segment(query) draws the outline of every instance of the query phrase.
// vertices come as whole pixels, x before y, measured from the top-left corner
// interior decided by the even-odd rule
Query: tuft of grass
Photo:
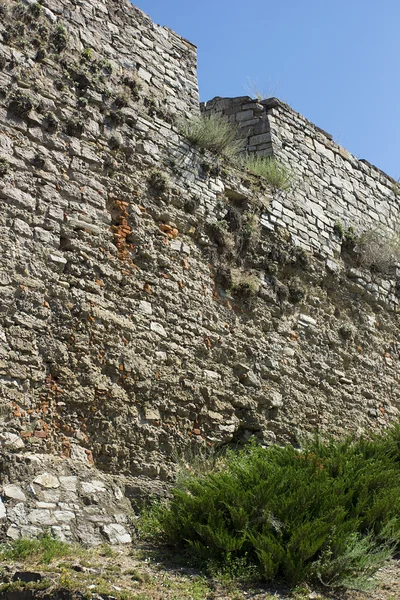
[[[181,127],[182,133],[192,144],[200,148],[203,148],[215,153],[231,158],[237,155],[243,147],[243,140],[240,139],[240,134],[235,126],[224,118],[213,115],[204,115],[187,121]]]
[[[293,174],[288,167],[274,157],[268,157],[252,155],[247,155],[243,162],[244,166],[252,173],[258,176],[265,178],[270,185],[275,189],[280,189],[287,192],[293,185]]]
[[[354,241],[356,245],[356,250],[359,254],[361,264],[381,272],[385,272],[392,266],[400,262],[400,228],[398,225],[393,231],[383,226],[379,226],[364,231],[357,236]]]
[[[112,547],[107,544],[102,544],[99,550],[100,555],[106,557],[110,558],[114,558],[118,555],[117,554],[112,548]]]
[[[293,586],[305,581],[318,581],[327,586],[363,589],[370,587],[373,575],[400,546],[400,424],[389,432],[368,439],[323,442],[317,438],[307,443],[301,451],[289,446],[264,448],[253,443],[238,452],[228,451],[219,470],[204,474],[192,474],[180,480],[167,504],[157,504],[154,509],[147,510],[146,518],[156,538],[160,536],[181,553],[187,548],[210,572],[210,567],[240,574],[249,573],[266,581],[281,580]]]
[[[61,53],[64,49],[65,50],[68,44],[68,33],[66,28],[64,24],[58,23],[55,28],[51,36],[50,40],[55,49],[57,53]]]
[[[0,157],[0,178],[4,177],[8,172],[9,170],[9,161],[4,157]]]
[[[168,192],[171,186],[169,178],[167,174],[162,171],[158,169],[153,169],[150,173],[148,179],[150,185],[152,189],[156,192],[160,194],[164,194]]]
[[[84,49],[81,54],[82,59],[87,61],[91,61],[93,58],[93,49],[88,47],[89,48],[84,48]]]
[[[400,195],[400,180],[399,180],[395,182],[392,187],[393,192],[398,198]]]
[[[35,539],[18,539],[9,543],[0,546],[0,557],[4,560],[16,560],[27,561],[32,560],[39,563],[48,564],[56,558],[63,557],[71,553],[71,546],[54,538],[47,534]]]
[[[234,269],[232,272],[232,293],[235,298],[243,303],[246,308],[252,309],[257,299],[260,288],[260,281],[259,277],[252,273],[240,271],[239,269]]]

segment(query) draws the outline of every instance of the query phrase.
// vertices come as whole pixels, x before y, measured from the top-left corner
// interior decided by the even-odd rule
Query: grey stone
[[[3,494],[8,498],[21,501],[24,502],[26,501],[26,496],[20,487],[16,485],[10,484],[3,486]]]
[[[151,315],[153,312],[151,303],[146,301],[140,301],[138,310],[142,313],[147,315]]]
[[[104,533],[108,540],[112,544],[126,544],[131,543],[132,539],[125,527],[117,523],[105,525],[102,528],[103,533]]]
[[[91,481],[86,481],[81,483],[81,489],[84,494],[91,494],[101,492],[105,492],[106,490],[104,481],[97,480],[93,480]]]
[[[61,510],[57,511],[54,511],[54,516],[57,522],[62,522],[67,523],[75,519],[76,517],[74,512],[66,510]]]
[[[304,314],[300,314],[299,317],[299,324],[300,324],[307,327],[308,326],[314,326],[314,328],[317,324],[317,321],[312,317],[308,315]]]
[[[13,524],[7,529],[6,533],[7,537],[11,538],[11,539],[15,540],[21,537],[21,534],[20,529],[17,525]]]
[[[24,443],[20,436],[16,434],[8,432],[2,432],[4,433],[0,433],[0,443],[6,447],[7,447],[11,449],[19,449],[24,447]]]
[[[49,509],[34,509],[28,514],[28,518],[30,523],[38,525],[51,526],[54,522],[54,518],[51,513]]]
[[[50,473],[43,473],[35,478],[32,482],[39,485],[44,488],[51,489],[60,487],[60,482],[58,478],[52,474]]]
[[[214,371],[206,370],[204,370],[203,373],[205,378],[215,380],[220,380],[221,378],[220,374]]]
[[[77,484],[79,480],[77,476],[60,476],[59,479],[62,488],[66,490],[75,492],[77,488]]]
[[[16,188],[10,186],[6,185],[0,189],[0,198],[4,199],[11,205],[17,208],[21,208],[27,210],[31,212],[35,209],[36,205],[36,200],[30,195]]]
[[[159,323],[155,322],[151,322],[150,325],[150,330],[156,333],[162,337],[167,337],[167,334],[163,326]]]
[[[27,515],[25,506],[22,502],[10,507],[8,507],[7,512],[8,519],[12,522],[17,525],[27,525]]]
[[[22,525],[20,529],[20,537],[25,538],[37,538],[41,535],[43,534],[43,529],[38,527],[26,525]]]
[[[0,498],[0,519],[6,518],[7,514],[5,506],[2,500]]]

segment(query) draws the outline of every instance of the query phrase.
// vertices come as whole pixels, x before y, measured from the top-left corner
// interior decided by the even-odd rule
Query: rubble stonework
[[[199,113],[194,47],[169,30],[154,25],[143,13],[123,0],[20,3],[2,0],[0,28],[0,351],[1,532],[9,536],[33,535],[50,528],[54,535],[89,543],[130,541],[127,500],[149,493],[165,493],[179,462],[216,446],[241,443],[254,435],[263,443],[298,442],[302,435],[318,431],[337,435],[384,427],[398,417],[400,336],[396,274],[385,276],[361,268],[343,255],[332,225],[337,212],[360,183],[355,174],[353,190],[334,184],[335,171],[326,165],[326,177],[314,166],[328,159],[312,138],[313,161],[297,161],[308,171],[297,189],[283,194],[227,160],[193,147],[181,133],[179,118]],[[290,134],[301,120],[279,104],[267,107],[269,123],[292,119],[282,136],[289,162]],[[386,188],[365,164],[365,186],[372,180],[369,201],[379,203]],[[354,214],[385,214],[367,209],[358,199]],[[329,206],[317,190],[326,178]],[[271,134],[275,152],[278,133]],[[301,153],[293,136],[293,152]],[[89,538],[81,537],[86,526]]]

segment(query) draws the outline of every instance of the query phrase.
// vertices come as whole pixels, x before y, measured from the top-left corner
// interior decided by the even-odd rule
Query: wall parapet
[[[321,252],[331,259],[340,256],[341,243],[334,231],[335,224],[339,222],[346,228],[351,227],[360,232],[377,227],[395,231],[399,217],[399,201],[397,183],[394,179],[365,160],[360,160],[335,142],[330,134],[313,124],[280,100],[272,98],[260,102],[246,96],[237,98],[216,98],[200,106],[204,114],[214,114],[225,117],[237,126],[244,141],[244,151],[262,156],[273,155],[287,165],[294,173],[294,185],[290,194],[283,195],[283,201],[275,200],[267,217],[272,224],[287,228],[296,242],[308,248]]]

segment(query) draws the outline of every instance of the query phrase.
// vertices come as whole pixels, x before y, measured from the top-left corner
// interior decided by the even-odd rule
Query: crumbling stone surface
[[[179,459],[216,446],[243,442],[254,435],[263,443],[298,442],[300,436],[318,431],[335,435],[384,427],[398,416],[398,301],[393,289],[398,283],[361,269],[326,250],[334,233],[322,235],[325,241],[317,252],[312,243],[306,253],[288,222],[274,220],[278,203],[286,216],[293,209],[297,196],[268,189],[259,179],[209,153],[193,149],[181,133],[175,114],[196,114],[195,49],[168,30],[157,27],[126,1],[87,2],[45,0],[38,18],[31,20],[28,7],[9,1],[0,28],[0,123],[0,156],[7,159],[8,169],[0,180],[0,436],[2,454],[0,519],[5,536],[37,535],[49,527],[55,535],[91,544],[129,541],[126,498],[135,500],[149,493],[165,494]],[[30,97],[32,108],[18,115],[9,107],[18,90]],[[37,57],[38,26],[43,40]]]

